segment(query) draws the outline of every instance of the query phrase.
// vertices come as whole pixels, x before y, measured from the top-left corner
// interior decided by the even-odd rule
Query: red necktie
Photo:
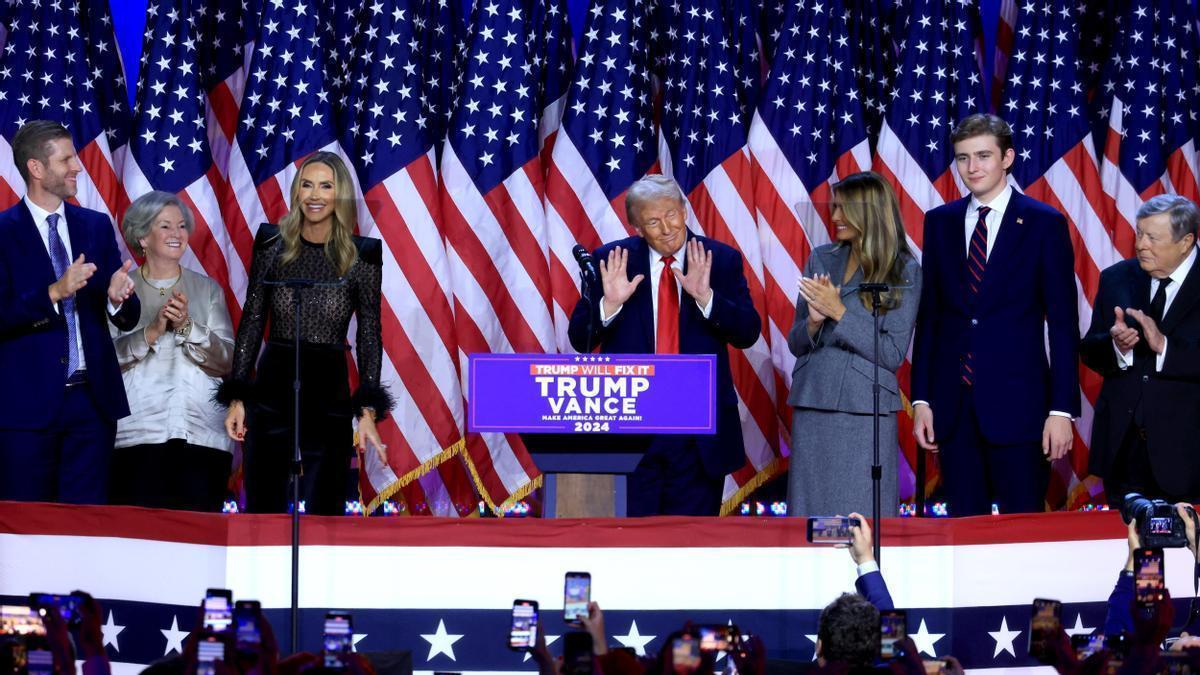
[[[676,281],[672,267],[674,256],[666,256],[662,258],[664,266],[661,273],[658,290],[656,353],[665,354],[679,354],[679,299]]]

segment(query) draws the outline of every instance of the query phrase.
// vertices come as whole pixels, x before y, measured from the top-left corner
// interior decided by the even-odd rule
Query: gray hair
[[[1177,242],[1190,233],[1195,239],[1200,223],[1200,210],[1194,202],[1182,196],[1173,194],[1162,194],[1151,198],[1142,204],[1137,211],[1135,219],[1140,220],[1168,212],[1170,216],[1170,229],[1173,242]]]
[[[139,256],[144,256],[145,252],[139,240],[148,236],[151,226],[163,209],[169,206],[175,206],[181,211],[184,221],[184,227],[189,234],[194,233],[194,216],[189,207],[175,194],[163,191],[156,190],[147,193],[134,200],[125,213],[121,226],[124,239],[134,253]]]
[[[681,203],[685,203],[685,198],[680,188],[674,179],[661,174],[649,174],[634,182],[629,188],[626,194],[625,205],[627,219],[630,224],[634,226],[634,208],[650,201],[667,198],[674,199]]]

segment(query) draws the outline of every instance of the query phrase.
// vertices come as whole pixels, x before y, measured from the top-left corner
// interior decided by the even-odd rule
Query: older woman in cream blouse
[[[118,421],[110,495],[113,503],[201,511],[221,511],[232,462],[232,443],[224,432],[224,411],[211,400],[215,387],[231,368],[234,332],[221,287],[213,280],[181,265],[194,227],[193,213],[175,194],[153,190],[134,201],[122,222],[123,237],[133,251],[146,259],[133,275],[138,297],[143,299],[140,319],[133,331],[112,330],[132,415]]]

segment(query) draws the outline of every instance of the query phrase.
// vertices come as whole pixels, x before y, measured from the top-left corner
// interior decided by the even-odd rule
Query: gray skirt
[[[872,505],[871,467],[873,456],[873,427],[871,415],[800,408],[796,408],[793,415],[792,432],[792,450],[788,480],[788,514],[794,516],[824,516],[845,515],[854,512],[870,517]],[[880,417],[881,459],[881,517],[896,516],[898,499],[897,468],[899,451],[896,413],[889,413]]]

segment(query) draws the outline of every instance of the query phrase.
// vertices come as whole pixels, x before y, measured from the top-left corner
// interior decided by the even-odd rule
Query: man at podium
[[[624,438],[630,452],[645,452],[627,485],[627,515],[632,516],[667,515],[716,516],[719,512],[725,475],[740,468],[745,460],[736,393],[732,383],[727,346],[744,349],[756,342],[762,324],[750,298],[740,253],[727,245],[693,234],[686,228],[687,204],[679,186],[670,178],[654,173],[634,183],[626,194],[626,216],[638,235],[603,245],[592,254],[599,263],[601,284],[576,304],[569,325],[569,339],[578,352],[598,351],[613,354],[715,354],[717,359],[716,386],[717,430],[715,435],[668,435]],[[680,405],[689,405],[687,392],[679,392]]]

